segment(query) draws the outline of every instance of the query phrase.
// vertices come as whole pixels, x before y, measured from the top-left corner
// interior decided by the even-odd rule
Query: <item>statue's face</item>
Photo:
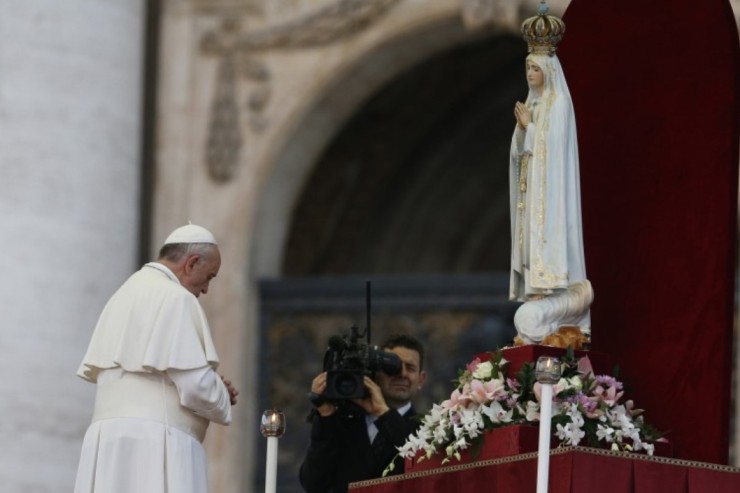
[[[535,89],[541,90],[544,84],[544,75],[540,66],[536,64],[531,61],[527,60],[526,65],[526,71],[528,84]]]

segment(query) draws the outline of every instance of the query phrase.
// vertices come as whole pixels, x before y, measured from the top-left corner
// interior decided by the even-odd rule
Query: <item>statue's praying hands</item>
[[[532,120],[531,111],[526,107],[524,103],[516,102],[514,110],[514,115],[517,121],[518,126],[523,130],[525,129]]]

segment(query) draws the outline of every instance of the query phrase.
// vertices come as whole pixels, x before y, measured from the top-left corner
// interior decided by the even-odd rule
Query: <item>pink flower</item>
[[[617,392],[617,388],[615,385],[611,385],[606,389],[601,385],[597,385],[593,391],[594,395],[599,398],[604,402],[611,407],[615,405],[618,400],[622,397],[624,391]]]
[[[508,378],[507,379],[507,385],[511,388],[513,392],[518,392],[520,388],[520,384],[519,383],[516,379]]]
[[[585,376],[586,375],[594,373],[592,365],[588,356],[584,356],[578,360],[577,365],[577,369],[579,373]]]
[[[456,389],[451,393],[450,399],[443,401],[441,405],[442,407],[451,411],[457,411],[461,407],[465,407],[470,398],[458,389]]]
[[[487,395],[487,392],[484,385],[481,381],[477,380],[472,380],[470,387],[470,396],[471,400],[479,404],[482,404],[490,400]]]
[[[600,384],[612,387],[616,387],[617,391],[622,389],[622,383],[618,381],[613,377],[606,375],[599,375],[594,378],[598,384]]]
[[[470,399],[479,404],[484,404],[490,401],[495,400],[499,397],[506,395],[506,391],[502,382],[497,379],[496,379],[485,382],[481,382],[480,380],[473,380],[470,384]]]
[[[586,416],[589,418],[595,419],[598,418],[604,414],[599,408],[598,410],[597,402],[586,395],[580,392],[577,397],[578,403],[583,410]]]
[[[472,361],[466,366],[466,370],[471,374],[476,370],[477,366],[481,363],[480,359],[476,357],[473,361]]]

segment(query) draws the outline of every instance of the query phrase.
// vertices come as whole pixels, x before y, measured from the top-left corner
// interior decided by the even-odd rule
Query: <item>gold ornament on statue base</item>
[[[590,339],[588,335],[582,332],[580,328],[576,326],[563,326],[556,331],[549,334],[538,344],[542,345],[566,349],[570,347],[574,350],[588,350],[590,346]],[[517,335],[514,339],[514,347],[522,346],[527,344]]]

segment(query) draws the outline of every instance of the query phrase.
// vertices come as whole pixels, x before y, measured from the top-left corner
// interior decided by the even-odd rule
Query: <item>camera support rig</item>
[[[337,402],[366,397],[367,393],[364,384],[364,375],[372,378],[377,370],[394,375],[399,373],[401,369],[401,360],[395,353],[384,351],[379,347],[370,345],[371,335],[371,284],[369,279],[366,283],[366,317],[367,325],[365,330],[362,334],[356,326],[351,327],[349,336],[332,336],[329,340],[328,348],[324,358],[324,369],[327,373],[327,388],[323,395],[317,398]],[[366,343],[362,344],[359,340],[363,335],[366,339]],[[312,402],[316,405],[316,401],[312,397]]]

